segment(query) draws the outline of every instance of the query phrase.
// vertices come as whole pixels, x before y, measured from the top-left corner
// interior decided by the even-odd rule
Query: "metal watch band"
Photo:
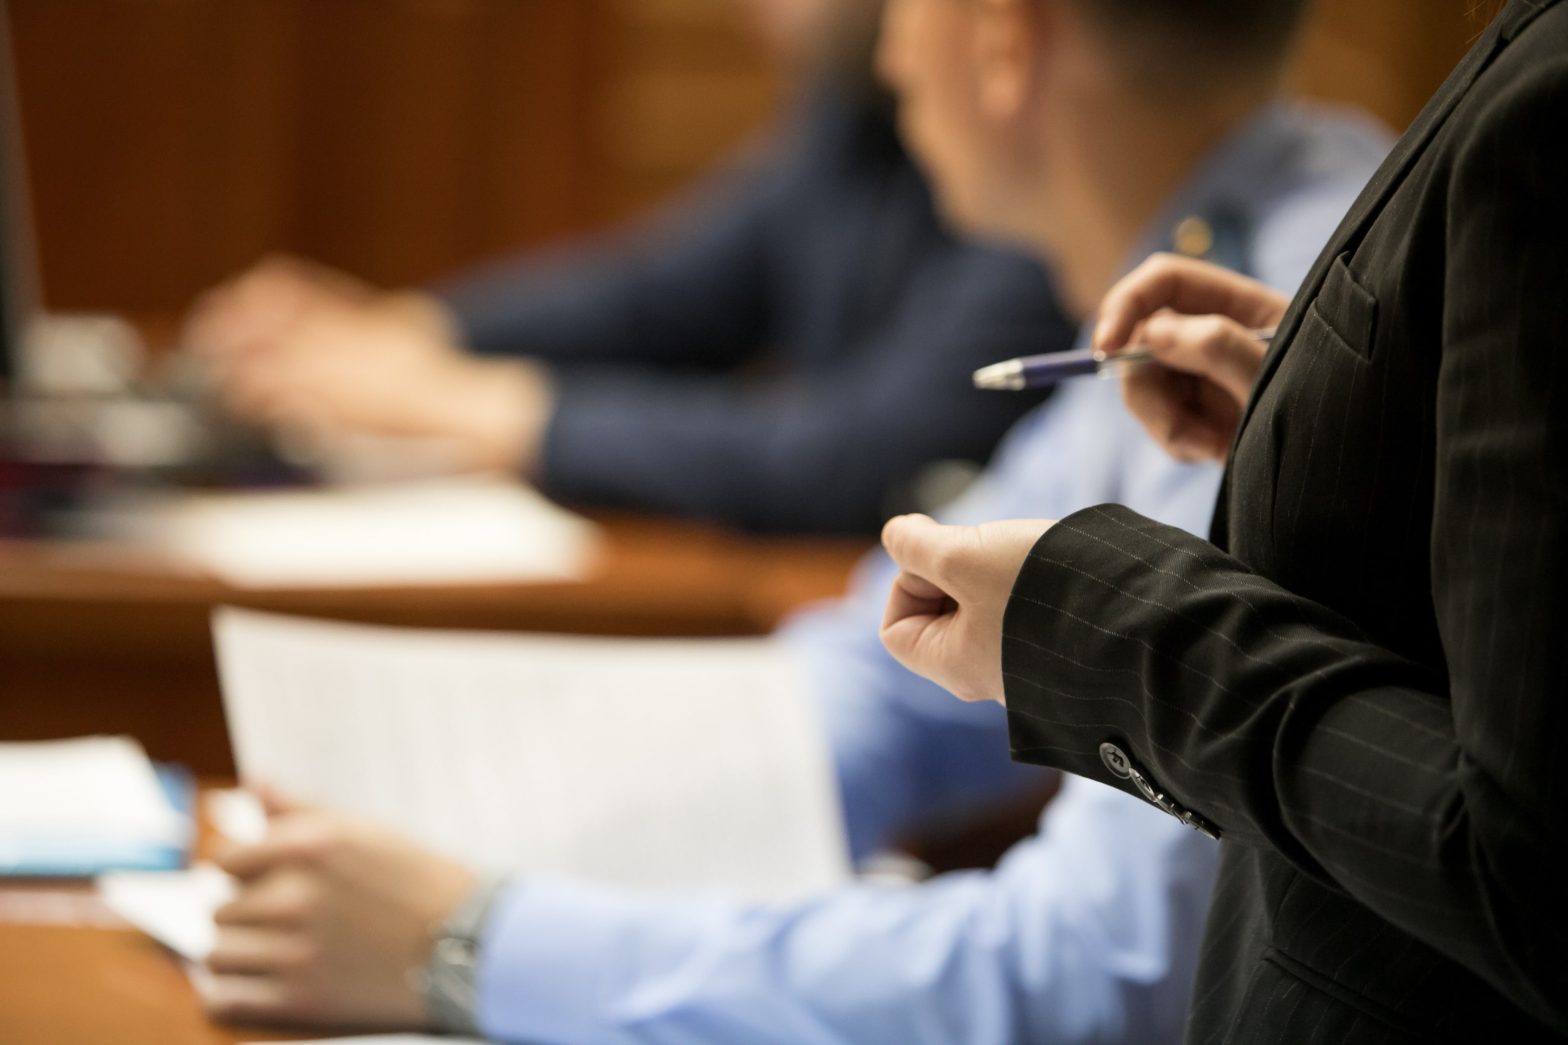
[[[490,909],[506,878],[493,878],[482,882],[433,933],[431,952],[420,977],[427,1015],[433,1028],[445,1033],[472,1034],[477,1032],[477,981],[480,941]]]

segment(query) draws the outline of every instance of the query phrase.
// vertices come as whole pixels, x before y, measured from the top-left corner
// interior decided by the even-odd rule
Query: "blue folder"
[[[182,816],[184,827],[179,842],[171,845],[165,840],[106,839],[83,836],[54,835],[0,836],[0,876],[14,878],[85,878],[116,870],[154,871],[178,869],[187,865],[195,835],[196,782],[188,770],[179,765],[155,763],[154,767],[160,783],[172,806]]]

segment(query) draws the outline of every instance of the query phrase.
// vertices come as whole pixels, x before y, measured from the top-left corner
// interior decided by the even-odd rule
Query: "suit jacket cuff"
[[[1199,795],[1182,796],[1152,773],[1146,658],[1161,656],[1138,631],[1140,619],[1156,609],[1158,577],[1169,583],[1172,564],[1164,559],[1192,554],[1173,540],[1214,550],[1205,541],[1146,519],[1121,506],[1105,505],[1080,511],[1060,521],[1036,542],[1017,578],[1004,616],[1002,660],[1013,759],[1054,767],[1112,786],[1156,805],[1194,829],[1218,838],[1218,819]]]

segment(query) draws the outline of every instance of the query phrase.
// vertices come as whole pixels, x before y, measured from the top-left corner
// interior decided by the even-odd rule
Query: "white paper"
[[[313,622],[227,609],[216,615],[215,628],[226,708],[242,777],[396,826],[432,847],[484,869],[565,873],[628,886],[659,888],[718,886],[762,900],[798,896],[844,881],[850,870],[825,736],[789,658],[775,643],[753,640],[622,640],[432,632]]]
[[[210,954],[215,940],[214,912],[235,894],[232,879],[215,865],[203,863],[186,871],[166,872],[112,872],[98,877],[99,895],[111,910],[188,960],[199,963]]]
[[[183,845],[187,822],[170,804],[143,749],[134,740],[124,737],[92,737],[61,741],[0,743],[0,864],[4,864],[7,839],[38,841],[49,836],[110,842],[136,841],[156,845]]]
[[[267,817],[261,802],[251,793],[235,788],[207,792],[204,796],[204,809],[209,822],[216,831],[232,842],[240,844],[254,844],[263,840],[267,830]]]
[[[456,478],[345,489],[187,496],[156,510],[140,523],[157,544],[236,586],[251,589],[326,588],[428,584],[513,583],[580,580],[586,575],[598,542],[598,528],[519,483],[481,478]]]

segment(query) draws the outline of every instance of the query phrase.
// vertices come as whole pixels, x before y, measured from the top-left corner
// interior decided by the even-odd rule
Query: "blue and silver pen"
[[[1143,346],[1130,346],[1113,354],[1097,350],[1081,350],[1020,357],[977,369],[972,376],[977,389],[1015,391],[1049,386],[1071,378],[1091,375],[1108,376],[1116,373],[1119,367],[1141,363],[1153,359],[1152,351]],[[1274,329],[1248,331],[1249,335],[1258,342],[1268,344],[1274,336]]]

